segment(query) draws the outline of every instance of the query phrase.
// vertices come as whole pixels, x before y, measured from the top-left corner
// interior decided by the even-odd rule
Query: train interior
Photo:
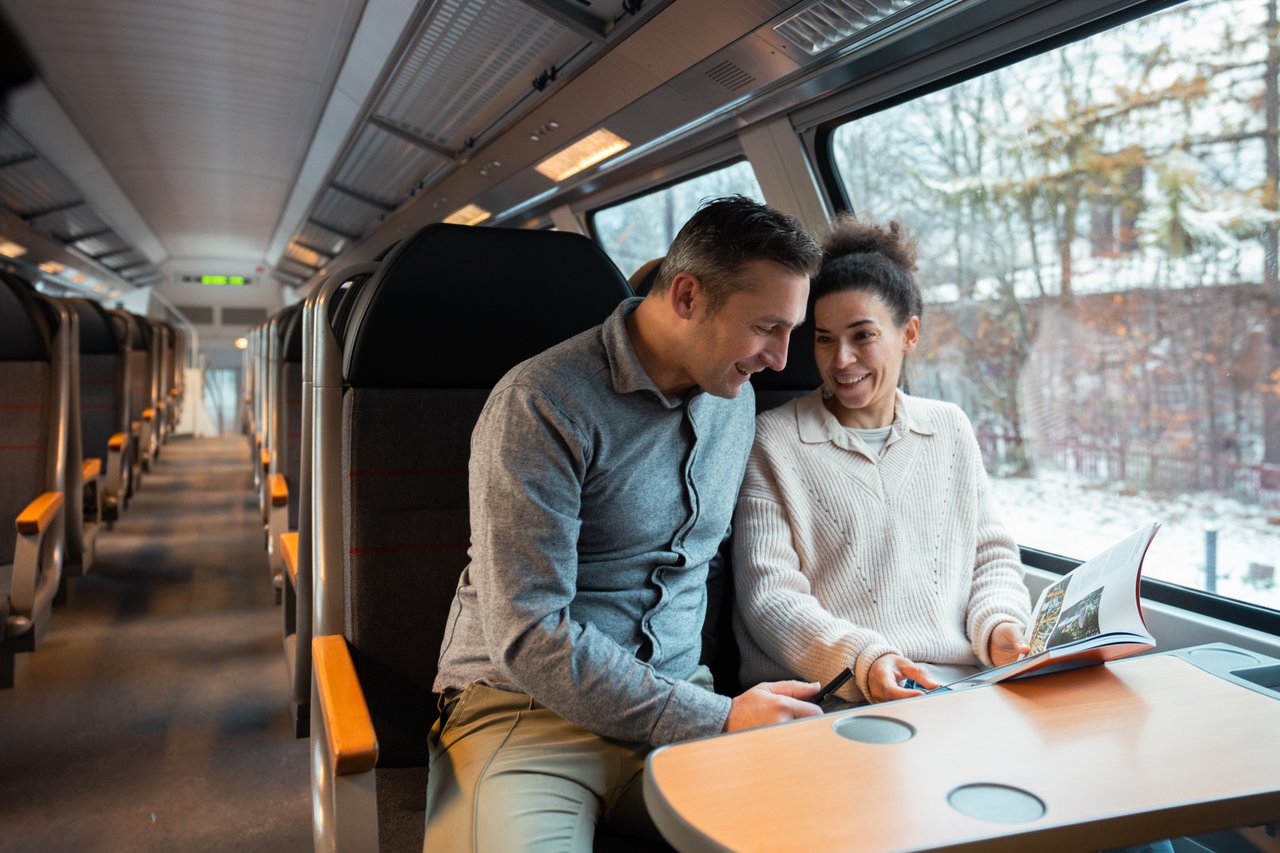
[[[789,213],[819,236],[841,210],[902,220],[919,238],[928,341],[911,373],[911,392],[958,402],[975,426],[997,504],[1021,548],[1030,600],[1082,561],[1152,518],[1165,524],[1144,566],[1141,609],[1159,652],[1216,643],[1280,699],[1280,594],[1274,578],[1280,559],[1280,60],[1276,0],[1028,0],[219,0],[197,4],[130,0],[0,0],[0,336],[0,491],[5,499],[0,576],[0,850],[421,850],[436,653],[468,543],[467,463],[471,430],[489,391],[511,366],[603,320],[622,298],[645,293],[674,233],[703,199],[741,192]],[[818,387],[810,329],[800,327],[784,370],[753,380],[761,411]],[[1280,851],[1278,820],[1177,836],[1176,851]],[[716,686],[731,690],[738,672],[725,611]],[[630,839],[599,837],[596,849],[634,849]]]

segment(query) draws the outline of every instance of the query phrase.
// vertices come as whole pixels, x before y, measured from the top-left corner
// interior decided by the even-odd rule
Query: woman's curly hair
[[[877,294],[889,309],[895,323],[904,326],[912,316],[923,316],[923,301],[913,274],[917,267],[917,244],[897,219],[885,225],[846,213],[836,218],[831,231],[823,241],[823,263],[812,284],[810,298],[810,317],[813,303],[824,296],[848,290],[863,290]]]

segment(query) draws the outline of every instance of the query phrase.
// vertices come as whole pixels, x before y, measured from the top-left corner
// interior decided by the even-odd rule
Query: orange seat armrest
[[[261,464],[264,471],[269,468],[270,460],[270,452],[264,448],[260,453]]]
[[[131,433],[136,435],[140,433],[141,427],[141,423],[138,421],[132,421],[130,427],[131,425]]]
[[[287,532],[280,535],[281,557],[291,582],[295,589],[297,585],[297,557],[299,532]]]
[[[151,421],[154,417],[154,408],[148,408],[143,410],[142,415],[142,419],[145,421]]]
[[[344,637],[340,635],[321,635],[313,638],[312,647],[318,697],[321,708],[331,761],[337,776],[374,770],[378,755],[376,736],[359,681]]]
[[[101,458],[89,458],[82,461],[82,479],[87,482],[96,478],[100,475],[102,466]]]
[[[108,445],[109,451],[122,451],[126,441],[126,433],[116,433],[109,438]]]
[[[63,502],[64,498],[62,492],[50,491],[42,494],[28,505],[17,518],[16,524],[18,533],[26,535],[38,534],[44,531],[53,519]]]
[[[169,395],[172,397],[176,397],[180,395],[181,391],[179,388],[175,387],[170,389]]]
[[[272,506],[279,507],[288,505],[288,489],[286,480],[284,475],[278,473],[271,475],[269,479],[271,502]]]

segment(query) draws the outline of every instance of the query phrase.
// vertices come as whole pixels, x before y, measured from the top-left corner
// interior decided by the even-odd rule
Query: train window
[[[761,200],[763,196],[750,164],[743,160],[730,165],[596,211],[591,218],[591,229],[595,237],[625,275],[630,275],[648,260],[664,255],[679,229],[704,200],[737,193]]]
[[[920,239],[919,279],[925,294],[924,340],[912,366],[911,392],[961,404],[975,424],[1002,516],[1022,545],[1075,558],[1088,558],[1153,517],[1165,523],[1144,564],[1152,577],[1272,609],[1280,604],[1280,283],[1276,282],[1278,57],[1266,49],[1276,7],[1261,0],[1186,2],[964,82],[841,124],[827,136],[830,158],[854,208],[879,219],[898,218]]]

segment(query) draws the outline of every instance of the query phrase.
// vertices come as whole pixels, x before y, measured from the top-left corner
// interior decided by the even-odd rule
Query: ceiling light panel
[[[490,211],[475,204],[469,203],[446,216],[442,221],[449,224],[475,225],[488,219],[492,216]]]
[[[590,42],[520,0],[445,0],[435,3],[419,31],[417,42],[407,53],[375,111],[381,118],[454,152],[534,91],[531,82],[546,69],[563,65]]]
[[[959,0],[819,0],[774,26],[776,32],[811,55],[815,55],[837,45],[853,43],[887,35],[900,27],[952,5]]]
[[[0,237],[0,256],[11,258],[16,258],[26,254],[28,248],[13,241]]]
[[[328,252],[330,257],[335,257],[349,245],[346,240],[321,227],[308,223],[304,223],[304,227],[300,228],[293,238],[293,242],[313,246]]]
[[[589,167],[601,162],[630,147],[630,143],[608,130],[601,128],[569,146],[557,152],[536,165],[535,169],[541,174],[557,182],[562,181]]]
[[[329,259],[314,251],[297,245],[296,243],[291,243],[286,250],[286,257],[291,260],[298,261],[308,266],[318,269],[323,268]]]

